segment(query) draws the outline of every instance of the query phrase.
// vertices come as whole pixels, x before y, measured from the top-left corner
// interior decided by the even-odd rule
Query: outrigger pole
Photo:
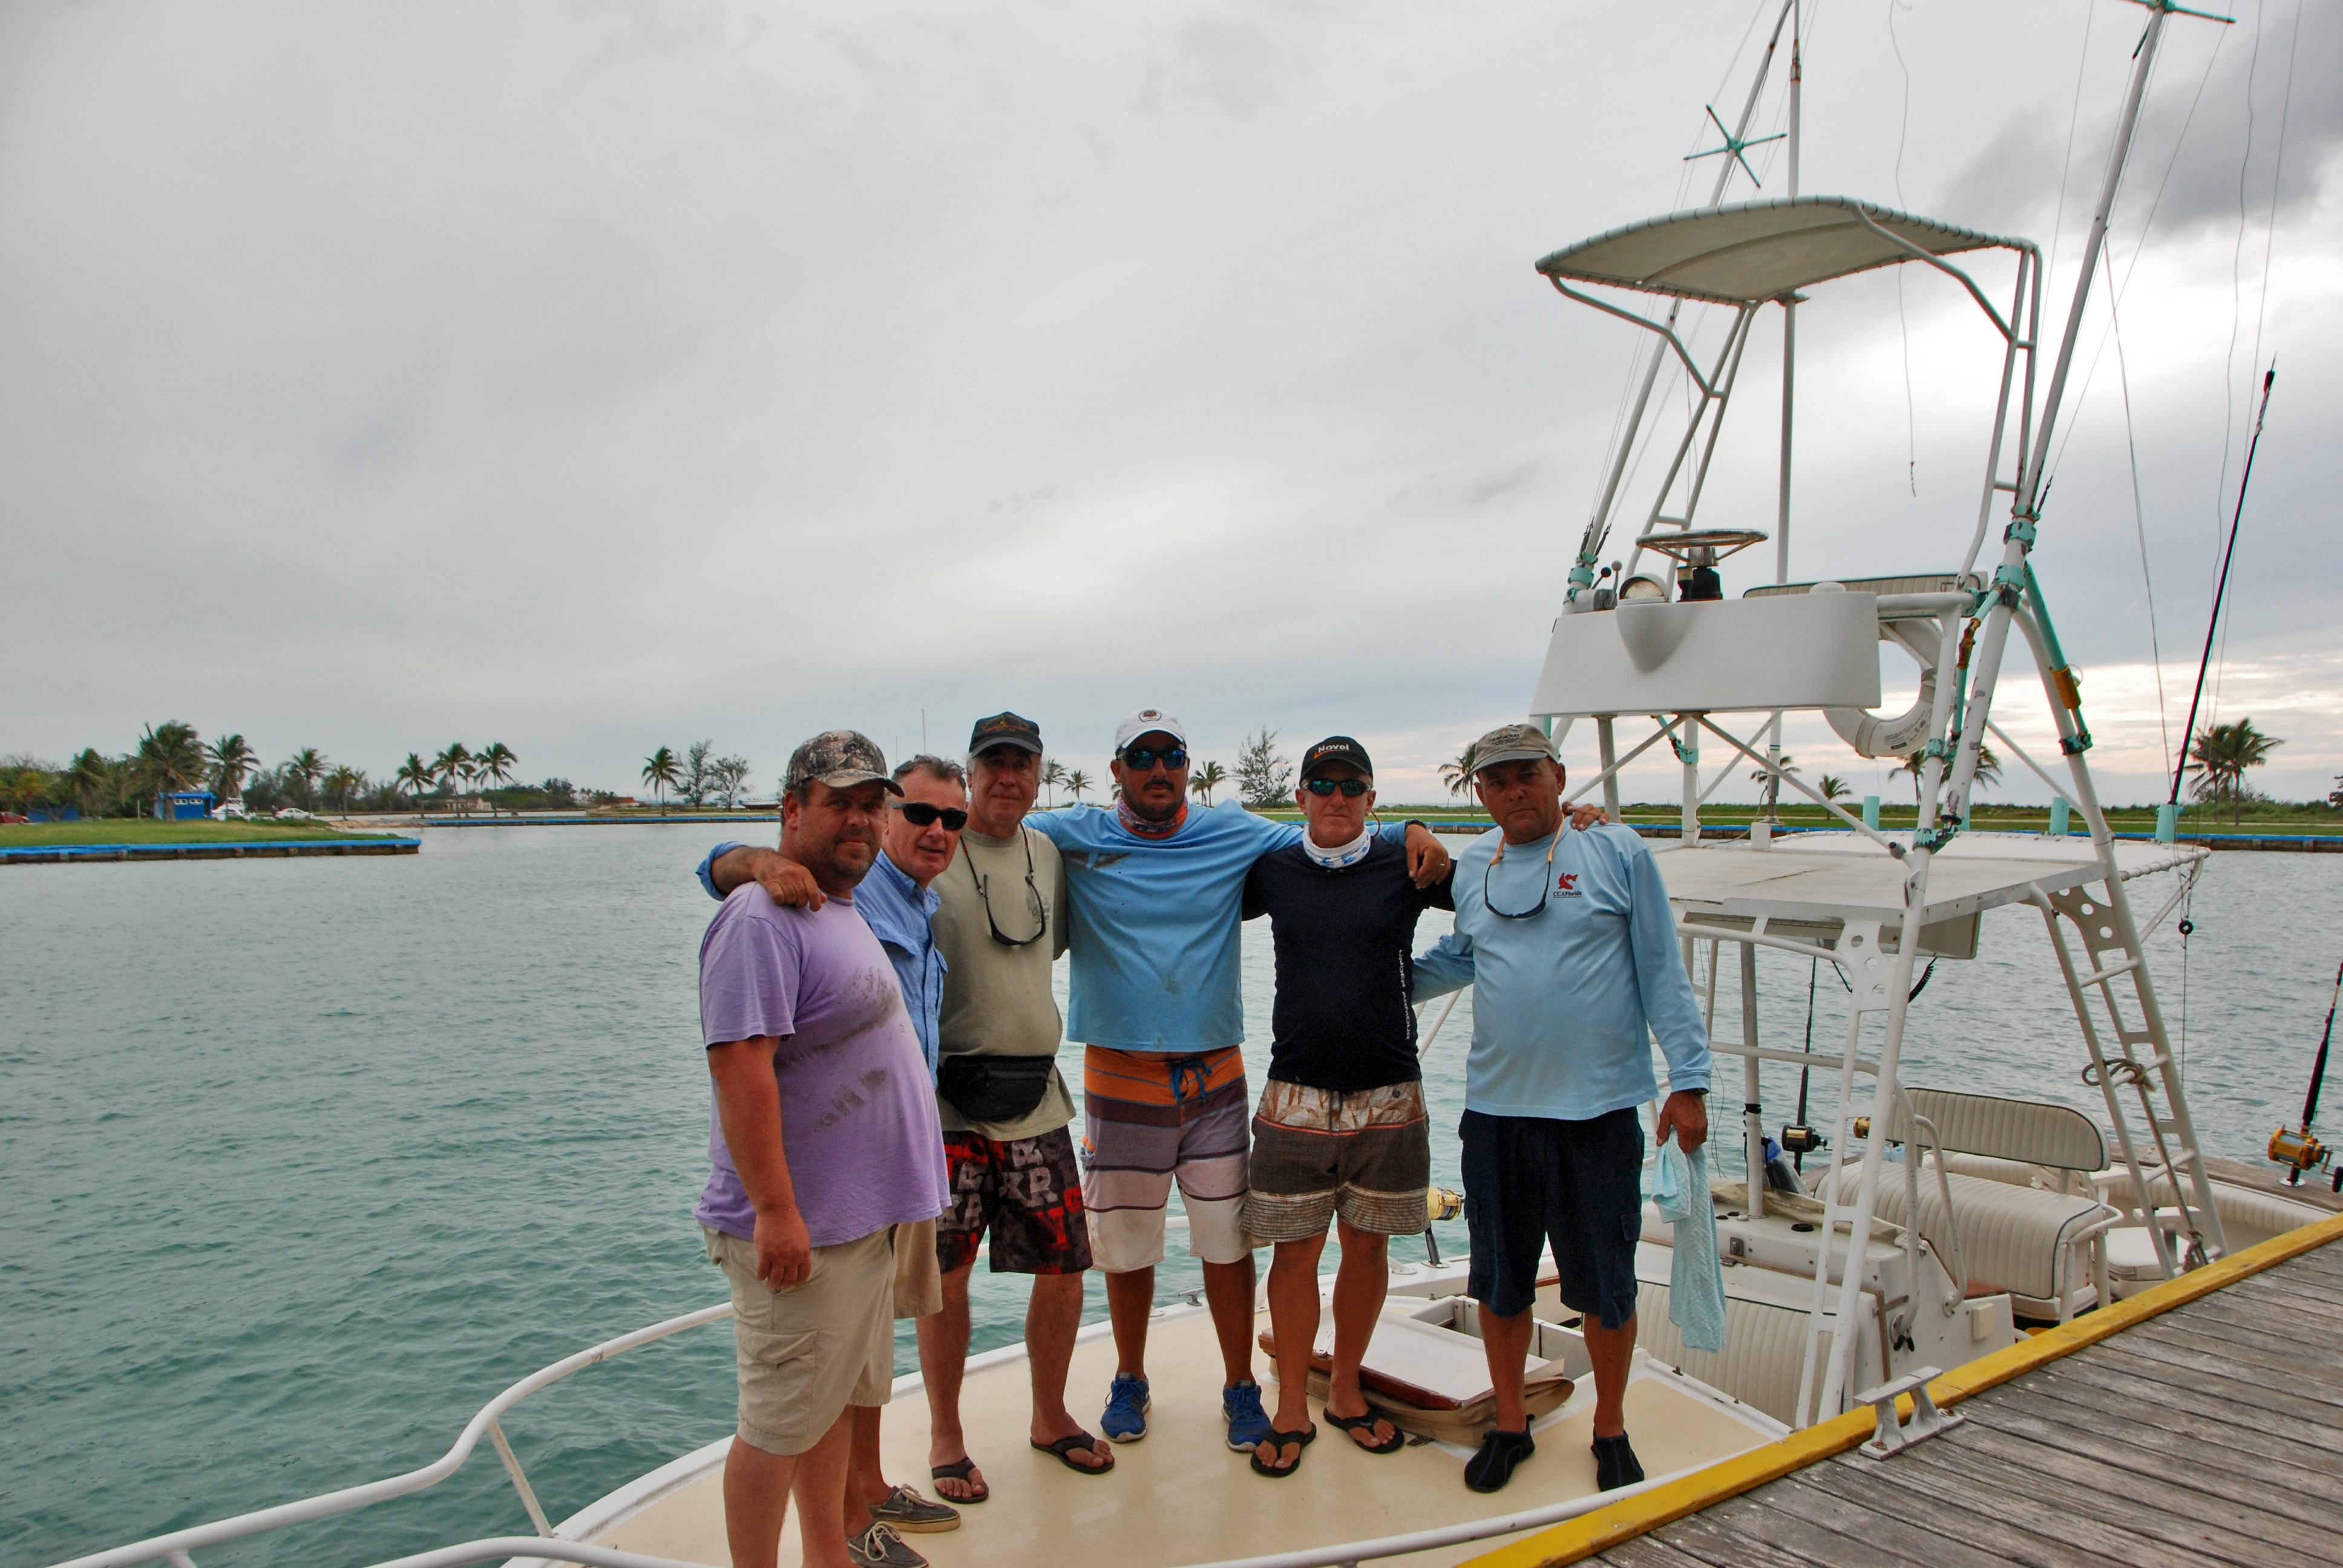
[[[2207,627],[2207,636],[2184,732],[2183,745],[2176,760],[2167,805],[2175,809],[2195,734],[2195,723],[2215,641],[2215,636],[2224,598],[2245,498],[2274,380],[2274,362],[2266,376],[2235,507]],[[2323,1063],[2325,1049],[2322,1045],[2321,1059]]]

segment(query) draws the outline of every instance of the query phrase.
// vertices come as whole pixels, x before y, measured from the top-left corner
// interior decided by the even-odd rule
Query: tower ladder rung
[[[2076,983],[2080,987],[2087,988],[2097,985],[2140,968],[2144,960],[2140,955],[2134,954],[2118,962],[2109,965],[2079,979]]]

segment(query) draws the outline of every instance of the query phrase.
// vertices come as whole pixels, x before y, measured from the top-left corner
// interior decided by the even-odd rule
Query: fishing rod
[[[2271,1161],[2288,1166],[2288,1185],[2299,1184],[2303,1171],[2325,1165],[2333,1151],[2311,1135],[2328,1064],[2338,1001],[2343,999],[2343,965],[2338,965],[2336,982],[2306,1097],[2298,1131],[2282,1126],[2272,1135],[2268,1152]],[[2343,1171],[2338,1171],[2337,1190],[2343,1192]]]
[[[2274,359],[2265,380],[2231,523],[2194,691],[2184,733],[2183,745],[2176,764],[2167,804],[2177,807],[2178,795],[2195,736],[2194,726],[2215,640],[2215,634],[2229,574],[2246,495],[2275,377]]]

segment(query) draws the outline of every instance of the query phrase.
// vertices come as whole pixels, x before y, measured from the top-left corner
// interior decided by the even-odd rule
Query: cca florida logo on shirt
[[[1579,873],[1564,871],[1558,873],[1557,890],[1563,896],[1569,897],[1581,896],[1575,885]]]

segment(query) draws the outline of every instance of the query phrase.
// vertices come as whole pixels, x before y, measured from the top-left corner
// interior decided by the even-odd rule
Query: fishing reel
[[[1463,1194],[1453,1190],[1433,1185],[1427,1191],[1427,1212],[1429,1221],[1434,1222],[1453,1220],[1463,1211],[1464,1201]]]
[[[2303,1173],[2326,1167],[2334,1151],[2305,1129],[2296,1130],[2282,1126],[2272,1134],[2268,1146],[2268,1158],[2272,1161],[2290,1168],[2289,1182],[2298,1184]]]
[[[1785,1125],[1781,1128],[1779,1142],[1782,1149],[1795,1157],[1818,1151],[1827,1146],[1828,1140],[1815,1128],[1802,1125]]]

